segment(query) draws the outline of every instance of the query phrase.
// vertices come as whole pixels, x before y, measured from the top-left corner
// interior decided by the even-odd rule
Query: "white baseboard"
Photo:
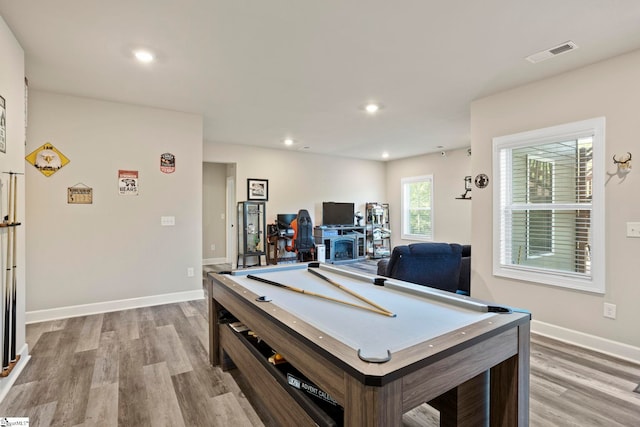
[[[592,335],[561,327],[543,322],[532,320],[531,325],[531,331],[537,334],[575,345],[636,363],[640,362],[640,348]]]
[[[202,265],[222,264],[228,263],[227,259],[225,258],[210,258],[206,259],[203,259],[202,261]]]
[[[20,358],[15,366],[11,372],[8,376],[0,379],[0,403],[4,399],[22,371],[27,364],[30,359],[30,355],[28,353],[28,347],[26,343],[25,343],[19,352]]]
[[[25,313],[26,324],[95,314],[129,309],[194,300],[200,299],[204,299],[204,289],[188,291],[166,294],[96,303],[33,311],[29,311]]]

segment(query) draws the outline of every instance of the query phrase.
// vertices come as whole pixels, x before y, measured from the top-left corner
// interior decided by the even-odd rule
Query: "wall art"
[[[139,186],[138,182],[139,178],[139,175],[138,171],[128,170],[118,170],[118,186],[120,195],[131,196],[137,196],[139,193]]]
[[[6,102],[4,97],[0,96],[0,152],[6,153]]]
[[[175,157],[173,154],[169,153],[163,153],[160,157],[160,169],[162,173],[168,174],[173,173],[175,170]]]
[[[47,142],[26,156],[25,159],[36,168],[44,175],[48,177],[55,173],[71,161],[65,156],[49,142]]]
[[[247,181],[247,186],[248,194],[247,198],[251,201],[251,200],[268,201],[268,180],[260,179],[255,179],[249,178]]]

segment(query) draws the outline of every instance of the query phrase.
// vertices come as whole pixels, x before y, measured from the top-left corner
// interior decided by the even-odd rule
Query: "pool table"
[[[358,272],[342,267],[319,263],[299,263],[261,268],[253,268],[217,274],[210,273],[207,287],[210,319],[210,363],[229,369],[235,366],[249,379],[257,395],[277,422],[283,425],[313,425],[319,422],[287,394],[285,387],[273,378],[247,349],[242,337],[220,320],[229,316],[242,323],[344,408],[344,426],[401,426],[402,414],[426,402],[439,409],[441,426],[529,426],[529,368],[530,314],[525,311],[497,305],[426,287]]]

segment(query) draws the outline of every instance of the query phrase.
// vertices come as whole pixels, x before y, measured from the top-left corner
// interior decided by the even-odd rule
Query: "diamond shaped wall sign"
[[[26,160],[35,167],[43,174],[48,177],[56,172],[71,161],[59,151],[49,142],[47,142],[25,157]]]

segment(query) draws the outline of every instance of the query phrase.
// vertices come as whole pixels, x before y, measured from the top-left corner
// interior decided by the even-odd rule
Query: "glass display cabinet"
[[[389,203],[370,202],[366,204],[366,221],[367,253],[370,258],[381,258],[390,256],[391,248],[390,238],[391,234],[389,222]]]
[[[265,206],[265,202],[246,201],[244,202],[238,202],[237,217],[238,240],[237,263],[238,268],[242,268],[261,265],[262,256],[266,256],[266,237]]]

